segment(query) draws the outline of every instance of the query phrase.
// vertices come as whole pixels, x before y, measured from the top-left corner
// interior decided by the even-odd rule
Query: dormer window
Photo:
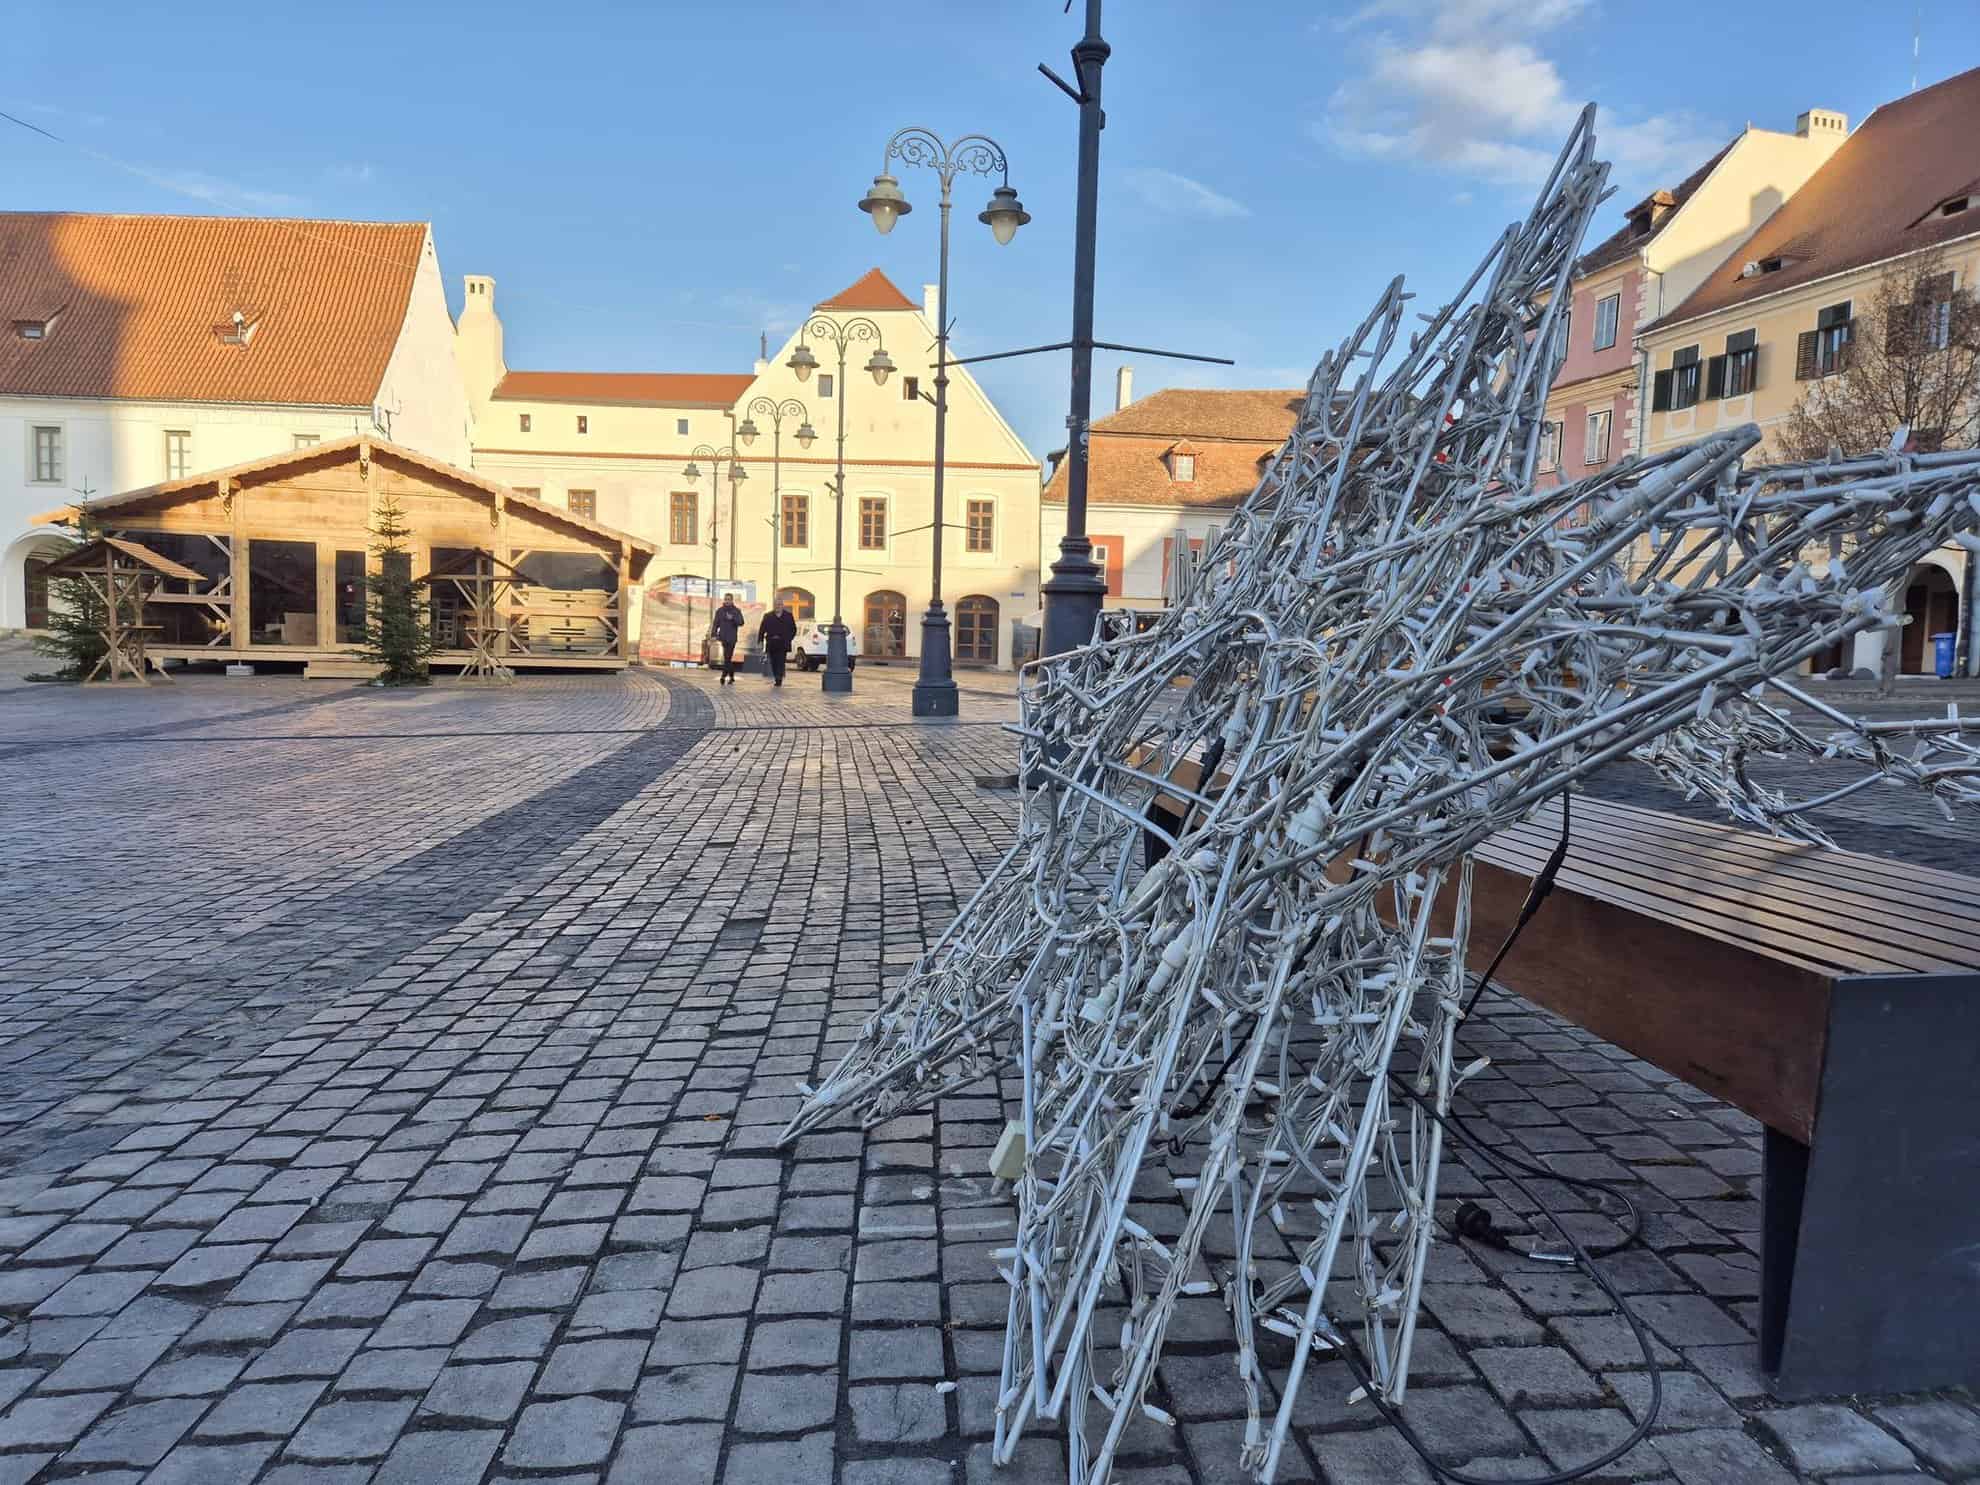
[[[35,341],[45,338],[48,328],[48,322],[44,320],[15,320],[13,324],[14,334],[21,340]]]
[[[1967,193],[1951,198],[1939,205],[1937,212],[1940,217],[1951,217],[1969,210],[1974,199]]]
[[[1171,481],[1178,483],[1190,483],[1194,481],[1196,449],[1191,444],[1184,442],[1172,446],[1164,456]]]
[[[237,311],[229,321],[213,326],[213,331],[218,341],[223,345],[245,347],[249,345],[259,322],[249,319],[241,312]]]

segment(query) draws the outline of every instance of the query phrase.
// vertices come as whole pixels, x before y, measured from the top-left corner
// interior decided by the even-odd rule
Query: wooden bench
[[[1980,1385],[1980,880],[1884,859],[1818,848],[1584,796],[1573,800],[1570,846],[1552,892],[1496,974],[1498,983],[1749,1114],[1764,1126],[1760,1361],[1783,1398]],[[1561,833],[1557,802],[1476,852],[1468,962],[1480,974],[1497,951]],[[1182,801],[1158,794],[1149,818],[1173,831]],[[1187,760],[1165,775],[1193,790],[1201,770]]]

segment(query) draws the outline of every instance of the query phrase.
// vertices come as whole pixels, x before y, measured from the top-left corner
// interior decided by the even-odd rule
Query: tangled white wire
[[[1949,800],[1980,800],[1980,755],[1958,721],[1866,725],[1810,699],[1841,730],[1819,739],[1758,698],[1809,656],[1897,620],[1883,596],[1940,543],[1980,544],[1980,456],[1969,453],[1743,469],[1761,435],[1749,426],[1553,489],[1533,477],[1572,263],[1606,179],[1584,114],[1528,219],[1510,228],[1453,301],[1408,336],[1399,279],[1341,348],[1319,362],[1296,430],[1174,605],[1146,632],[1106,614],[1091,645],[1028,671],[1021,726],[1025,792],[1016,842],[796,1118],[791,1136],[851,1108],[875,1122],[1016,1065],[1024,1152],[995,1449],[1003,1461],[1035,1420],[1065,1418],[1073,1482],[1105,1485],[1126,1427],[1139,1416],[1179,1298],[1222,1290],[1250,1403],[1242,1464],[1272,1480],[1308,1358],[1356,1338],[1385,1400],[1402,1400],[1434,1225],[1441,1129],[1413,1100],[1391,1100],[1392,1065],[1441,1113],[1457,1083],[1472,849],[1604,764],[1630,754],[1748,823],[1816,840],[1800,809],[1747,776],[1749,757],[1844,756]],[[1154,1176],[1184,1192],[1181,1226],[1137,1208],[1137,1184]],[[1273,1414],[1259,1333],[1290,1338]],[[1151,810],[1163,797],[1187,806],[1154,834],[1168,852],[1143,868]]]

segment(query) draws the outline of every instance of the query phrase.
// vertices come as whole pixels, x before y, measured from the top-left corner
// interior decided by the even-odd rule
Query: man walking
[[[766,615],[759,626],[759,641],[767,655],[774,686],[782,687],[788,654],[794,642],[796,631],[795,621],[782,602],[778,602],[771,613]]]
[[[712,622],[712,635],[721,646],[723,657],[721,684],[733,684],[734,651],[744,622],[744,616],[734,603],[734,594],[725,594],[722,605],[715,611]]]

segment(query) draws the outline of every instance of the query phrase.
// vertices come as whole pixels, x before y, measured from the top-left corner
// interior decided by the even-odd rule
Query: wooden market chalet
[[[357,659],[364,640],[367,572],[376,570],[372,530],[379,503],[393,499],[403,513],[412,574],[426,588],[436,647],[433,664],[467,672],[535,668],[623,668],[633,653],[626,626],[635,591],[655,550],[652,544],[443,462],[375,437],[359,435],[62,508],[40,519],[66,522],[83,513],[107,536],[164,563],[144,586],[137,642],[146,663],[212,661],[301,663],[312,675],[369,675]]]

